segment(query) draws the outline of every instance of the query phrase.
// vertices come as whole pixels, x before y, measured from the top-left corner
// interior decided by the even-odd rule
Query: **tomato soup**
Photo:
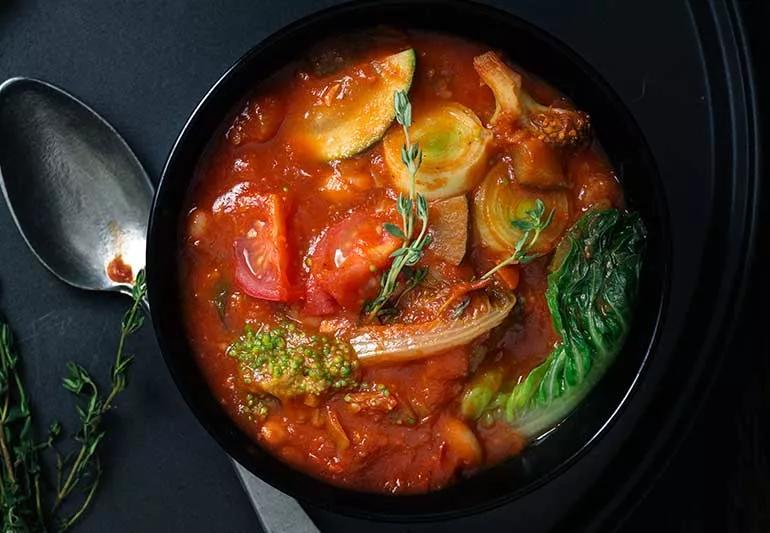
[[[544,428],[535,415],[553,407],[569,387],[579,385],[596,351],[570,362],[569,316],[558,313],[568,285],[558,285],[569,261],[591,263],[604,249],[572,255],[564,243],[584,243],[599,221],[579,222],[593,215],[626,217],[621,186],[591,130],[590,117],[555,89],[481,44],[442,34],[381,28],[324,41],[252,89],[213,135],[208,152],[202,155],[182,223],[183,245],[179,252],[184,318],[196,361],[216,398],[241,429],[272,454],[305,473],[350,489],[398,494],[432,491],[519,453]],[[560,364],[571,372],[557,393],[546,382]],[[594,300],[603,318],[610,298],[598,294]]]

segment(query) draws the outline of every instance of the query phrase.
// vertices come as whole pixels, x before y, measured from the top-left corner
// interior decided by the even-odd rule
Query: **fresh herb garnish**
[[[32,416],[29,401],[18,369],[19,359],[13,348],[13,340],[9,326],[0,320],[0,403],[0,453],[2,457],[2,466],[0,470],[0,503],[3,531],[41,531],[45,529],[45,517],[41,504],[41,473],[39,457],[39,451],[49,447],[60,431],[59,425],[52,426],[48,440],[39,444],[34,438],[32,426]]]
[[[505,260],[500,263],[483,275],[480,279],[487,279],[502,268],[514,263],[525,264],[543,255],[529,252],[538,240],[541,234],[551,224],[555,210],[552,208],[544,219],[545,209],[545,203],[538,197],[533,208],[526,211],[525,218],[512,220],[511,225],[516,229],[522,231],[522,237],[514,244],[514,252]]]
[[[418,267],[420,268],[410,269],[407,273],[405,268],[405,274],[407,274],[407,279],[402,290],[398,296],[394,305],[396,308],[404,296],[423,282],[427,276],[428,272],[428,267]]]
[[[366,305],[365,311],[370,320],[378,316],[395,291],[399,276],[405,267],[412,267],[418,263],[430,241],[430,237],[427,233],[428,219],[428,205],[425,197],[416,192],[416,175],[422,162],[423,153],[418,144],[412,144],[409,133],[412,122],[412,106],[405,91],[395,91],[394,96],[394,105],[397,122],[402,126],[405,137],[405,143],[402,147],[401,156],[410,176],[410,188],[408,198],[400,193],[397,202],[397,211],[401,215],[402,227],[387,222],[383,229],[394,236],[403,240],[402,246],[391,254],[393,261],[389,269],[381,279],[381,286],[377,297]],[[419,233],[413,240],[415,228],[415,214],[421,225]]]
[[[101,394],[95,381],[83,367],[72,362],[67,364],[68,373],[63,382],[64,388],[76,396],[80,427],[71,437],[77,448],[63,456],[53,444],[62,431],[58,422],[51,425],[47,439],[38,443],[33,435],[32,415],[26,391],[18,369],[19,358],[14,350],[10,328],[0,321],[0,453],[2,460],[0,471],[0,506],[3,531],[64,531],[70,529],[83,515],[95,496],[102,472],[98,452],[105,433],[101,425],[103,415],[113,408],[115,398],[127,387],[128,373],[133,357],[125,354],[125,344],[128,337],[142,326],[144,318],[140,309],[146,290],[144,271],[139,271],[132,292],[132,304],[123,317],[120,336],[111,373],[111,387],[106,396]],[[56,481],[51,484],[44,483],[41,451],[54,452],[56,464]],[[74,501],[70,498],[76,493],[81,497]],[[52,485],[52,490],[44,489]]]

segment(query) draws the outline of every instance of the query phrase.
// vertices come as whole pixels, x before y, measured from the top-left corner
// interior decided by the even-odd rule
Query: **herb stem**
[[[124,354],[127,337],[140,328],[144,320],[139,308],[146,292],[144,272],[139,271],[132,292],[132,304],[125,314],[121,323],[121,329],[111,373],[111,390],[104,399],[100,398],[97,386],[84,369],[72,363],[68,365],[71,374],[64,382],[65,388],[77,395],[85,395],[89,398],[84,410],[80,408],[82,426],[76,437],[80,444],[80,448],[76,457],[69,467],[63,484],[59,485],[53,508],[55,512],[77,486],[82,483],[84,475],[90,472],[94,477],[79,510],[75,514],[62,522],[62,530],[70,528],[83,513],[90,502],[98,484],[101,471],[98,458],[96,454],[104,434],[100,429],[102,418],[112,407],[112,403],[120,392],[124,390],[127,382],[126,373],[133,357]]]
[[[35,476],[34,484],[35,498],[35,507],[37,515],[38,521],[41,525],[45,523],[45,517],[43,511],[41,497],[40,482],[39,474]]]
[[[503,261],[502,261],[479,278],[481,280],[485,280],[490,278],[497,272],[503,268],[517,261],[517,254],[513,254],[507,258]]]
[[[68,530],[79,520],[90,504],[98,487],[100,478],[101,470],[98,460],[97,459],[96,467],[97,473],[93,482],[87,492],[84,500],[76,512],[61,522],[58,530],[62,532]]]
[[[6,426],[11,398],[11,391],[12,379],[15,374],[13,359],[11,352],[11,344],[10,333],[6,324],[0,322],[0,358],[1,370],[5,377],[4,381],[5,389],[2,412],[0,415],[0,454],[2,454],[3,462],[8,480],[12,483],[16,483],[16,478],[14,470],[14,462],[10,452],[6,438],[7,433]],[[4,484],[0,484],[4,488]]]
[[[0,450],[2,454],[4,464],[8,478],[12,483],[16,482],[13,466],[13,462],[5,438],[6,430],[4,421],[0,421]]]
[[[75,476],[81,468],[86,451],[86,447],[83,445],[80,449],[78,454],[74,462],[64,483],[58,492],[54,504],[53,508],[54,512],[59,507],[71,492],[75,484]]]
[[[402,247],[392,253],[393,260],[388,271],[381,279],[381,287],[378,296],[366,305],[367,320],[372,320],[378,316],[390,299],[396,288],[399,276],[406,266],[414,266],[421,259],[423,251],[431,240],[427,234],[428,218],[427,199],[416,191],[416,175],[420,167],[423,155],[418,144],[412,144],[409,132],[412,121],[412,109],[406,92],[397,90],[394,94],[394,105],[397,122],[403,127],[405,141],[401,153],[403,162],[410,176],[409,193],[408,198],[398,195],[397,210],[401,215],[402,229],[392,224],[386,224],[385,229],[393,235],[403,240]],[[417,238],[413,239],[415,228],[415,212],[421,223],[421,228]]]

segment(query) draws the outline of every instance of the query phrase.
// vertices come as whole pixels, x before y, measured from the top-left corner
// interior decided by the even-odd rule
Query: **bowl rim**
[[[469,0],[354,0],[314,12],[279,29],[254,46],[231,65],[207,91],[186,121],[171,149],[163,169],[152,206],[147,243],[147,258],[148,292],[155,333],[168,369],[187,406],[211,436],[232,458],[269,484],[303,501],[356,517],[389,521],[417,521],[450,519],[486,511],[522,497],[558,477],[590,450],[618,419],[638,385],[659,342],[661,327],[666,315],[670,282],[672,245],[669,228],[669,213],[660,183],[660,174],[649,146],[633,116],[615,92],[594,68],[564,43],[545,31],[507,11]],[[158,300],[158,287],[167,280],[159,278],[160,270],[153,268],[155,257],[164,252],[156,242],[159,226],[165,224],[158,218],[163,206],[163,194],[178,163],[179,154],[195,131],[198,120],[212,101],[218,97],[227,83],[240,74],[252,60],[291,37],[346,14],[391,6],[410,6],[443,7],[475,10],[483,17],[496,18],[509,26],[524,30],[558,52],[590,77],[593,83],[602,89],[604,97],[613,100],[614,110],[621,113],[632,133],[640,143],[638,148],[646,162],[654,171],[651,181],[652,195],[656,203],[654,210],[659,218],[656,222],[660,231],[660,247],[664,253],[659,266],[659,293],[647,345],[637,369],[622,395],[604,421],[586,437],[576,451],[567,455],[545,474],[515,490],[484,502],[463,508],[423,513],[385,513],[348,504],[342,500],[349,494],[384,497],[380,494],[340,488],[284,464],[277,458],[272,459],[292,471],[315,489],[322,488],[333,493],[332,498],[325,497],[321,503],[307,491],[297,491],[296,484],[287,483],[278,475],[261,470],[245,448],[232,446],[232,436],[225,437],[223,432],[215,428],[192,395],[185,377],[171,357],[166,334],[161,328],[162,320],[153,301]],[[426,494],[414,495],[384,496],[398,501],[423,498]],[[228,419],[227,423],[240,432],[235,423]],[[442,494],[442,490],[426,493],[430,495]],[[563,422],[546,434],[553,433]],[[535,444],[542,442],[542,437]]]

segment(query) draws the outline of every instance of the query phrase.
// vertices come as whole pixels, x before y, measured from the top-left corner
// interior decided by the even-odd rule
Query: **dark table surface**
[[[156,181],[168,150],[192,107],[232,61],[260,39],[284,24],[332,2],[282,2],[279,9],[258,9],[260,2],[229,0],[107,2],[103,0],[1,0],[0,5],[0,80],[13,75],[36,76],[64,87],[88,102],[122,133]],[[104,486],[80,530],[87,531],[259,531],[256,519],[226,457],[188,411],[165,369],[150,329],[145,327],[130,344],[138,359],[130,388],[110,420],[104,451]],[[770,531],[770,437],[770,354],[764,305],[770,293],[765,274],[769,271],[768,246],[760,246],[744,318],[716,385],[683,445],[672,455],[669,468],[621,528],[625,531]],[[107,371],[117,335],[117,324],[126,302],[121,296],[86,293],[64,286],[40,267],[27,249],[4,208],[0,210],[0,308],[17,332],[25,359],[25,372],[39,408],[45,399],[45,418],[72,421],[71,406],[58,381],[65,361],[75,359],[101,376]],[[615,9],[619,2],[562,2],[555,0],[494,1],[562,36],[580,52],[591,56],[591,45],[575,31],[550,21],[554,9],[574,10],[573,19],[601,16],[602,10]],[[764,39],[763,22],[768,19],[768,2],[743,2],[754,41]],[[315,515],[325,530],[335,530],[333,515]],[[758,242],[770,243],[769,221],[766,215]],[[643,10],[656,2],[639,2]],[[493,531],[494,524],[478,522]]]

